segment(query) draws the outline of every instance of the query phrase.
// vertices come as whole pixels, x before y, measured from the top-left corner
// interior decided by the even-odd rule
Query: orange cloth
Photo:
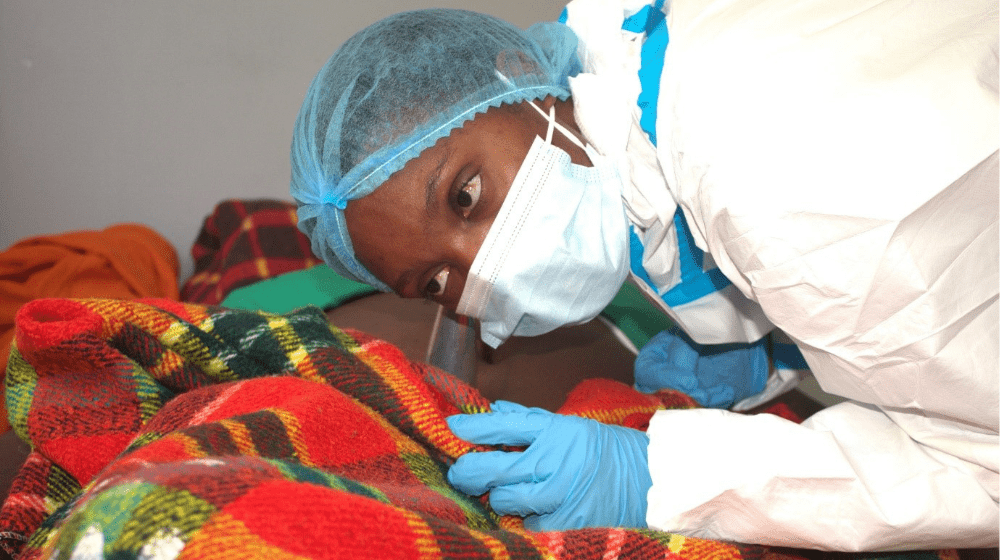
[[[91,297],[130,299],[144,297],[179,298],[179,263],[176,251],[166,239],[148,227],[138,224],[118,224],[101,231],[80,231],[23,239],[0,254],[0,371],[5,375],[10,345],[14,332],[14,315],[23,304],[34,299],[46,297],[86,298]],[[0,434],[9,429],[4,394],[0,388]]]

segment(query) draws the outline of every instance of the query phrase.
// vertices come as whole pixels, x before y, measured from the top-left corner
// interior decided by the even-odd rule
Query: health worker
[[[464,11],[433,9],[399,14],[376,23],[342,44],[312,81],[294,129],[291,191],[314,252],[344,276],[405,297],[428,298],[480,321],[482,340],[495,347],[511,335],[533,335],[594,318],[629,277],[680,326],[653,339],[636,360],[637,385],[673,387],[724,402],[722,408],[657,412],[646,433],[499,401],[489,413],[448,418],[455,434],[474,443],[529,446],[522,452],[469,453],[449,468],[450,483],[470,495],[488,494],[496,512],[524,516],[527,528],[549,530],[589,526],[636,526],[733,541],[846,551],[998,546],[998,145],[998,9],[995,1],[823,0],[655,0],[573,0],[558,21],[522,30],[489,16]],[[797,424],[769,415],[747,416],[723,408],[769,388],[762,342],[770,332],[790,338],[825,391],[850,399]]]

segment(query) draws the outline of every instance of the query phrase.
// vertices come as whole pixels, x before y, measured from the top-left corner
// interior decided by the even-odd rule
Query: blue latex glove
[[[529,408],[510,402],[496,401],[490,413],[450,416],[446,421],[457,436],[475,444],[529,446],[524,452],[493,451],[466,453],[448,471],[448,481],[462,492],[474,496],[490,492],[489,502],[497,513],[524,516],[527,529],[542,531],[604,526],[646,527],[647,493],[652,484],[647,461],[648,436],[643,432],[628,428],[604,424],[585,418],[555,414],[539,408]]]
[[[663,331],[652,338],[640,351],[634,365],[635,389],[649,394],[663,388],[678,390],[692,397],[703,407],[726,408],[745,398],[755,395],[764,389],[769,371],[766,337],[752,344],[701,345],[694,342],[680,331],[672,329]]]

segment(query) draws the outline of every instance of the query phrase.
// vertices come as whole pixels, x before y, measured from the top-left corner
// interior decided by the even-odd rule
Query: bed
[[[224,201],[207,218],[193,250],[197,269],[175,297],[36,299],[18,308],[17,333],[7,369],[6,394],[12,428],[2,439],[6,477],[16,472],[0,514],[0,550],[16,558],[294,558],[876,558],[957,558],[978,552],[948,550],[887,554],[843,555],[702,540],[655,531],[607,528],[541,533],[526,531],[519,518],[495,515],[484,498],[465,497],[446,484],[446,469],[459,455],[479,449],[451,435],[443,419],[450,414],[482,412],[498,397],[642,429],[658,408],[694,408],[696,402],[679,392],[638,393],[630,387],[631,354],[598,322],[545,339],[529,339],[494,355],[477,354],[476,378],[468,382],[424,362],[437,308],[421,302],[404,302],[357,287],[332,294],[295,289],[291,300],[272,301],[262,286],[319,264],[294,226],[293,206],[283,201]],[[819,406],[794,394],[764,411],[800,421]],[[552,375],[532,375],[541,368]]]

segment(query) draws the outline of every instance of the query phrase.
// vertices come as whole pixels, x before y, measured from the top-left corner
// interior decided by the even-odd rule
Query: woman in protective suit
[[[464,455],[448,472],[454,486],[474,496],[488,491],[495,511],[526,516],[526,526],[539,530],[612,525],[641,526],[724,540],[843,550],[998,546],[998,449],[997,6],[987,1],[911,3],[900,0],[763,2],[573,0],[558,23],[539,24],[525,31],[488,16],[453,9],[402,13],[372,25],[339,48],[311,84],[294,130],[291,191],[315,253],[342,275],[406,297],[426,297],[480,321],[482,340],[494,347],[512,335],[534,335],[594,318],[629,277],[681,327],[654,340],[638,357],[637,382],[685,389],[724,407],[781,389],[804,359],[824,390],[850,399],[797,425],[769,415],[743,416],[720,409],[660,411],[645,433],[498,401],[491,413],[449,418],[454,433],[476,443],[528,445],[525,452]],[[784,365],[760,341],[777,332],[802,354]],[[680,361],[688,365],[688,379],[674,380]]]

